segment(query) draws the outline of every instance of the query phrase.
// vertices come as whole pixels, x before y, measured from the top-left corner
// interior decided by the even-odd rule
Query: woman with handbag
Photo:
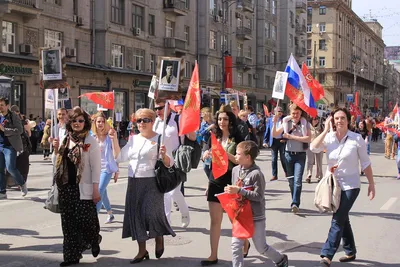
[[[216,180],[210,171],[207,193],[207,198],[211,222],[210,223],[210,233],[211,255],[205,260],[200,261],[202,266],[210,266],[218,263],[218,246],[221,233],[221,225],[223,217],[223,209],[218,199],[215,195],[218,194],[223,193],[226,186],[232,184],[232,169],[236,164],[235,153],[236,155],[236,145],[242,141],[240,134],[237,130],[236,118],[230,106],[226,105],[222,105],[216,116],[216,121],[215,134],[218,141],[224,148],[228,156],[229,164],[227,172]],[[211,150],[206,150],[203,155],[203,160],[206,161],[211,157]],[[249,247],[248,240],[245,246],[247,247],[246,257]],[[208,147],[211,148],[211,140],[210,138]],[[211,164],[211,170],[212,168],[212,162]]]
[[[106,117],[103,112],[99,112],[94,115],[93,119],[92,130],[92,134],[96,139],[100,147],[101,155],[101,170],[99,188],[101,199],[96,206],[98,212],[101,210],[102,206],[106,209],[108,215],[105,223],[112,223],[114,219],[114,215],[113,215],[110,202],[108,198],[107,191],[107,187],[110,181],[112,176],[114,175],[114,182],[117,182],[119,173],[119,169],[117,164],[114,158],[117,155],[113,155],[113,146],[119,146],[117,137],[115,139],[116,131],[110,127],[110,126],[106,121]]]
[[[128,176],[128,185],[126,197],[123,227],[122,238],[126,238],[130,237],[138,243],[139,249],[138,253],[130,263],[133,264],[140,263],[145,259],[149,259],[149,254],[146,248],[146,241],[155,237],[155,254],[156,258],[160,258],[164,251],[164,235],[176,235],[170,226],[164,211],[164,195],[158,188],[155,171],[157,159],[161,156],[163,164],[167,167],[173,166],[174,162],[171,153],[172,152],[170,140],[165,137],[163,145],[159,145],[160,135],[153,131],[153,127],[156,117],[155,111],[143,108],[136,111],[136,121],[140,133],[130,137],[128,142],[120,151],[118,146],[113,147],[114,154],[118,163],[129,161]]]
[[[66,125],[67,134],[60,145],[58,138],[53,140],[54,151],[57,156],[55,166],[56,170],[54,176],[56,184],[58,188],[62,228],[64,238],[63,245],[63,252],[64,260],[59,266],[67,266],[78,264],[85,250],[91,249],[93,257],[97,257],[100,252],[100,248],[101,236],[99,235],[100,229],[98,217],[96,210],[96,203],[100,201],[99,184],[101,165],[100,149],[94,137],[90,136],[91,121],[88,114],[79,107],[75,107],[72,111],[68,122]]]
[[[320,152],[326,149],[328,170],[335,169],[334,173],[341,188],[340,204],[338,209],[333,215],[328,237],[321,251],[321,266],[329,267],[334,256],[340,244],[341,239],[343,239],[343,248],[346,255],[338,260],[341,262],[355,261],[357,252],[352,229],[349,219],[349,212],[358,196],[361,185],[360,176],[358,170],[359,163],[369,182],[368,191],[368,195],[371,201],[375,195],[375,189],[373,176],[370,159],[367,153],[367,147],[365,141],[361,135],[350,131],[350,112],[344,108],[338,108],[333,113],[333,117],[329,117],[326,121],[324,130],[311,144],[311,150],[316,153]],[[332,121],[334,130],[330,132]]]

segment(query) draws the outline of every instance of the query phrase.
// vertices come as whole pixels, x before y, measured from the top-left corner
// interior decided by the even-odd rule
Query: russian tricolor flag
[[[285,93],[289,98],[292,101],[312,117],[317,117],[317,112],[315,102],[312,95],[311,91],[303,74],[300,68],[292,54],[289,59],[285,70],[288,74],[288,79],[286,88]]]

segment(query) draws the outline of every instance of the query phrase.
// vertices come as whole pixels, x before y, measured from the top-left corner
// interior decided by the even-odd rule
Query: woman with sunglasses
[[[164,235],[169,235],[176,236],[169,224],[164,211],[164,194],[159,192],[157,188],[155,176],[155,166],[157,159],[161,156],[163,163],[168,167],[174,164],[173,158],[171,154],[171,144],[168,138],[164,138],[164,144],[158,148],[158,141],[161,140],[161,136],[152,130],[156,117],[155,112],[149,109],[139,109],[136,113],[136,120],[140,134],[131,137],[126,145],[120,151],[118,146],[112,147],[118,163],[129,161],[128,174],[128,186],[127,190],[124,216],[122,237],[136,240],[139,248],[138,253],[130,263],[133,264],[140,263],[145,259],[149,260],[149,254],[146,248],[146,241],[155,237],[155,254],[156,258],[160,258],[164,251]]]
[[[232,184],[232,168],[237,164],[235,159],[236,149],[236,145],[242,141],[240,134],[237,130],[236,118],[230,106],[223,104],[217,113],[216,120],[215,134],[218,141],[227,153],[229,162],[229,166],[227,172],[216,180],[210,172],[207,193],[207,198],[211,222],[210,223],[210,233],[211,255],[205,260],[200,261],[202,266],[210,266],[218,263],[218,248],[221,231],[221,227],[223,216],[223,209],[218,199],[215,195],[218,194],[223,193],[226,186]],[[203,155],[203,160],[206,160],[211,157],[211,150],[206,150]],[[245,245],[246,249],[245,256],[247,256],[248,250],[250,248],[250,244],[247,240]],[[208,147],[211,148],[211,139]],[[211,164],[211,170],[212,168],[212,162]]]
[[[105,223],[112,223],[114,219],[114,215],[113,215],[110,202],[108,198],[107,191],[107,187],[110,181],[113,174],[114,174],[114,182],[117,182],[119,171],[118,165],[114,159],[116,155],[113,154],[113,146],[119,146],[117,138],[115,138],[116,134],[115,130],[110,127],[110,126],[106,121],[105,113],[99,112],[93,116],[92,134],[96,139],[100,147],[101,155],[101,169],[99,189],[101,200],[97,203],[96,207],[98,213],[100,211],[102,206],[106,209],[108,215]]]
[[[314,153],[309,148],[307,151],[307,176],[306,181],[307,183],[311,183],[311,182],[313,167],[316,163],[316,177],[319,183],[323,176],[322,167],[323,151],[318,153]],[[311,119],[310,120],[311,138],[311,142],[322,133],[322,129],[319,116]]]
[[[69,121],[66,125],[67,134],[60,145],[58,138],[53,140],[53,144],[55,155],[57,156],[55,165],[56,171],[54,176],[59,192],[59,201],[61,213],[62,228],[64,237],[63,246],[63,252],[64,260],[59,266],[67,266],[78,264],[85,250],[91,249],[93,257],[97,257],[100,252],[100,247],[101,237],[99,234],[100,229],[98,217],[96,210],[96,203],[100,201],[99,186],[101,163],[100,150],[95,138],[88,134],[91,127],[91,121],[88,114],[79,107],[75,107],[71,113]]]

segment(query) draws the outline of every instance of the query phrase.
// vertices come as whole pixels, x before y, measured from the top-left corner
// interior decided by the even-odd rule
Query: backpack
[[[202,150],[200,145],[196,140],[192,141],[185,136],[183,145],[181,139],[178,135],[179,143],[180,145],[176,151],[176,152],[179,151],[179,153],[175,153],[175,157],[174,155],[175,161],[181,165],[176,167],[178,168],[185,172],[189,172],[191,168],[197,168],[199,164],[201,158]],[[176,123],[178,132],[179,134],[179,115],[176,115],[174,119]],[[166,121],[166,125],[168,125],[170,119],[170,115]],[[190,158],[190,162],[187,162],[187,160],[182,160],[185,158]],[[186,155],[184,156],[181,154],[185,153]]]

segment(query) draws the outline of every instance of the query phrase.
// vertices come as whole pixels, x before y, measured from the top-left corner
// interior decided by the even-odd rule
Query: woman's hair
[[[137,110],[135,114],[136,119],[143,117],[145,117],[153,120],[153,122],[154,122],[156,118],[156,114],[153,110],[145,108],[140,108],[142,109]]]
[[[248,112],[244,110],[240,110],[238,116],[240,117],[244,115],[247,116],[248,114]]]
[[[97,119],[99,118],[103,118],[104,120],[104,127],[101,134],[107,134],[109,131],[111,127],[110,126],[108,122],[107,124],[107,119],[104,113],[102,112],[98,112],[92,116],[93,123],[92,121],[92,127],[91,127],[93,135],[97,136],[100,132],[98,132],[98,130],[96,126]]]
[[[72,110],[69,114],[69,119],[66,125],[66,128],[68,132],[73,132],[72,126],[71,125],[73,120],[82,115],[85,121],[83,131],[90,131],[91,127],[91,120],[89,114],[84,111],[81,107],[77,106],[72,109]]]
[[[293,110],[298,110],[302,113],[299,115],[303,116],[303,111],[299,106],[295,104],[291,104],[289,107],[290,112],[295,111]]]
[[[216,114],[215,120],[216,122],[217,127],[216,128],[216,136],[217,138],[221,138],[222,136],[222,131],[219,126],[218,123],[218,118],[221,113],[226,113],[229,118],[229,136],[230,138],[235,136],[237,129],[237,124],[236,117],[232,111],[231,107],[228,105],[221,105],[220,109],[219,110]]]
[[[211,109],[207,107],[205,107],[201,109],[201,113],[203,117],[204,120],[211,119],[212,115],[211,117],[212,113],[211,115]]]
[[[348,121],[348,129],[350,129],[351,119],[351,115],[349,111],[345,108],[337,108],[333,111],[332,112],[331,114],[333,118],[335,114],[340,111],[344,112]]]

